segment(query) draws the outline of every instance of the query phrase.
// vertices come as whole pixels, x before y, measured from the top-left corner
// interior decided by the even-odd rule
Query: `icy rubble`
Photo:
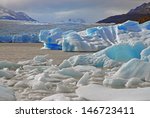
[[[150,37],[150,22],[148,22],[141,24],[135,21],[128,21],[126,22],[121,24],[110,26],[100,26],[86,29],[86,30],[78,32],[74,31],[64,31],[58,28],[49,30],[42,30],[39,35],[40,41],[44,43],[44,48],[46,48],[54,50],[73,51],[98,51],[103,49],[109,46],[113,45],[117,45],[123,43],[131,43],[131,44],[138,41],[143,41],[145,45],[146,44],[150,44],[149,40],[148,40]]]
[[[79,65],[70,65],[71,62],[68,62],[66,59],[63,64],[57,65],[52,65],[52,61],[48,55],[40,55],[35,57],[31,60],[20,62],[22,66],[15,68],[17,69],[11,68],[3,68],[0,72],[0,83],[13,90],[14,92],[13,94],[9,92],[7,94],[10,96],[16,96],[10,99],[7,98],[6,100],[21,100],[48,100],[52,101],[58,100],[62,101],[67,100],[108,100],[150,100],[150,97],[148,93],[150,85],[150,63],[146,61],[138,59],[132,59],[127,62],[123,62],[114,67],[110,66],[106,68],[105,66],[100,68],[93,65],[88,64],[84,65],[81,63],[85,62],[81,60]],[[103,55],[97,55],[101,52],[97,52],[97,54],[92,54],[100,57]],[[94,57],[89,55],[90,59],[85,57],[88,61]],[[1,94],[2,97],[6,95]],[[7,78],[7,74],[11,74],[8,76]]]

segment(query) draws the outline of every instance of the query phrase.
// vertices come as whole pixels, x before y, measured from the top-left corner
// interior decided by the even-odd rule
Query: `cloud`
[[[24,11],[31,16],[41,21],[54,21],[62,19],[73,18],[83,18],[89,21],[95,22],[96,21],[112,15],[120,14],[128,12],[131,8],[134,8],[139,5],[145,2],[149,2],[149,0],[105,0],[0,0],[0,5],[2,5],[8,8],[13,9],[19,11]]]

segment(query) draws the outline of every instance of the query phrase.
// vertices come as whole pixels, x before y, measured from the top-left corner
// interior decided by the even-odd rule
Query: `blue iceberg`
[[[118,29],[120,30],[132,32],[140,32],[141,30],[141,28],[138,22],[134,21],[129,21],[131,20],[127,21],[123,23],[118,25]]]
[[[136,43],[131,45],[126,43],[127,44],[119,44],[111,46],[103,50],[97,52],[93,54],[82,55],[74,56],[68,59],[68,60],[73,66],[80,65],[91,65],[97,67],[115,66],[118,64],[116,63],[122,62],[120,63],[125,62],[126,62],[134,58],[140,59],[141,57],[140,52],[141,54],[141,52],[145,47],[145,45],[141,42],[136,42]]]
[[[123,44],[126,42],[133,43],[139,41],[145,41],[144,43],[148,44],[149,43],[148,39],[150,35],[149,28],[150,30],[150,22],[147,22],[143,24],[139,24],[138,22],[134,21],[126,21],[128,22],[124,22],[124,23],[111,26],[100,26],[96,27],[88,28],[85,30],[80,32],[76,32],[72,30],[66,31],[61,30],[63,29],[57,28],[49,30],[44,30],[40,32],[39,37],[40,41],[44,43],[44,47],[50,49],[59,49],[65,51],[98,51],[110,46],[119,44]],[[128,49],[130,50],[134,50],[134,54],[136,55],[140,53],[139,52],[144,47],[139,44],[136,44],[142,46],[135,49],[132,48],[134,47],[128,47],[132,49]],[[144,29],[148,30],[146,31],[146,33]],[[119,50],[119,45],[117,50]],[[131,54],[134,58],[133,54]],[[129,59],[124,59],[127,60]]]

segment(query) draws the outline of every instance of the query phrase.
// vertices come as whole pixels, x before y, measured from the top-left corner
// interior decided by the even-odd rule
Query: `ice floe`
[[[128,89],[114,89],[106,87],[100,85],[92,84],[88,84],[90,85],[79,87],[76,91],[77,95],[79,95],[79,96],[84,98],[88,100],[101,101],[121,101],[119,100],[124,101],[134,101],[145,100],[147,100],[145,101],[150,100],[150,96],[149,91],[150,91],[150,87],[144,88]]]

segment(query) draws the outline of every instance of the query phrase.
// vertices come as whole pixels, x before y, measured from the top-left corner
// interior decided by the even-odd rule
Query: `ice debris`
[[[0,101],[12,101],[16,100],[15,95],[15,94],[12,90],[7,88],[7,87],[0,85]]]

